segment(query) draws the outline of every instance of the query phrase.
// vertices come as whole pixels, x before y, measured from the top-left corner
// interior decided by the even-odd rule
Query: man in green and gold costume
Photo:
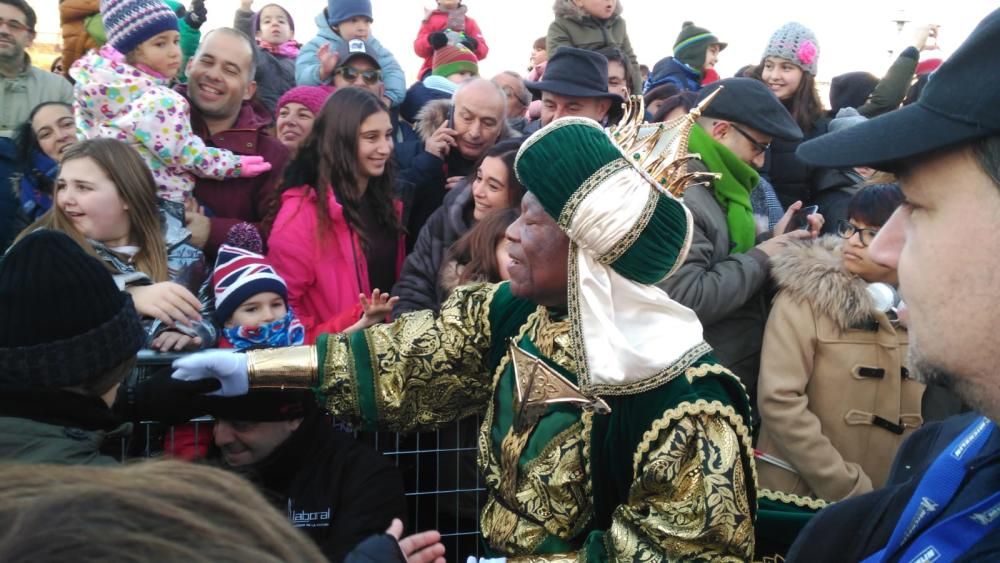
[[[482,537],[492,555],[512,561],[748,561],[753,553],[756,504],[746,391],[736,378],[712,358],[695,314],[652,285],[669,276],[683,262],[692,234],[691,214],[671,192],[692,179],[683,175],[690,123],[641,127],[634,115],[610,135],[592,120],[572,117],[556,120],[524,143],[514,168],[527,190],[519,218],[508,230],[510,282],[459,287],[438,314],[415,312],[351,335],[323,335],[314,346],[236,353],[221,350],[201,353],[176,361],[174,378],[188,380],[215,377],[222,383],[221,395],[240,395],[257,388],[313,388],[330,411],[365,428],[406,432],[431,429],[474,413],[483,415],[478,461],[489,497],[481,513]]]

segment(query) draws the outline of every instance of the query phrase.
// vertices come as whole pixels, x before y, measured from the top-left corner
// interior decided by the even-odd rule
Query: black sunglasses
[[[749,141],[754,147],[756,151],[756,154],[761,154],[765,152],[770,148],[771,144],[770,142],[765,144],[760,142],[755,139],[735,123],[730,122],[730,126]]]
[[[382,75],[381,71],[376,69],[362,70],[349,66],[344,66],[337,68],[334,72],[335,75],[340,75],[349,82],[355,82],[359,77],[367,84],[372,85],[377,83],[382,80]]]

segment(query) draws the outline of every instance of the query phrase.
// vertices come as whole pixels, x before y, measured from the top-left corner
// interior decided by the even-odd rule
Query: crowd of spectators
[[[463,0],[438,0],[417,26],[413,48],[423,63],[411,85],[393,53],[377,39],[370,0],[331,0],[316,18],[317,35],[303,44],[287,7],[242,0],[231,28],[204,29],[205,1],[184,6],[170,0],[62,0],[63,55],[50,71],[33,66],[26,50],[35,36],[36,13],[24,0],[0,1],[0,366],[0,462],[0,491],[0,559],[50,561],[74,552],[83,560],[439,561],[445,556],[436,531],[403,536],[407,512],[400,471],[335,423],[313,391],[255,388],[223,378],[188,381],[161,372],[141,380],[129,379],[139,349],[178,353],[220,348],[256,351],[326,342],[321,334],[352,334],[426,310],[438,315],[459,286],[503,283],[524,260],[507,252],[537,200],[523,183],[516,161],[541,131],[569,116],[612,128],[638,111],[646,132],[691,120],[683,202],[691,224],[681,264],[653,287],[696,316],[714,358],[738,378],[750,400],[755,469],[749,479],[760,505],[756,555],[816,560],[805,542],[867,510],[897,515],[938,452],[970,424],[969,409],[996,421],[995,400],[962,378],[995,382],[987,316],[995,306],[995,227],[973,240],[961,214],[934,233],[938,241],[915,240],[941,199],[966,197],[930,182],[999,184],[1000,90],[985,83],[1000,45],[1000,12],[991,14],[950,61],[935,59],[937,25],[922,26],[882,78],[858,71],[833,78],[827,104],[816,87],[821,38],[800,22],[779,23],[756,60],[726,79],[714,69],[729,43],[706,28],[685,21],[670,52],[647,68],[631,48],[622,1],[556,0],[548,33],[530,45],[531,69],[480,77],[489,42]],[[180,461],[126,464],[110,453],[140,420],[176,425]],[[884,250],[906,237],[938,250],[983,260],[938,279]],[[862,560],[894,542],[894,515],[850,542],[846,557]],[[949,328],[967,321],[967,367],[926,333],[929,317]],[[863,134],[901,149],[839,156],[833,142],[865,144]],[[978,490],[959,492],[963,509],[997,491],[995,484],[977,473]],[[934,282],[959,295],[955,309],[947,297],[920,302],[918,289]],[[893,137],[876,131],[921,113],[928,124]],[[457,444],[476,449],[479,427],[467,420],[455,429]],[[195,444],[189,417],[212,416],[204,444]],[[982,215],[998,207],[994,193],[978,197]],[[456,468],[460,479],[477,479],[472,466]],[[928,446],[918,456],[913,433]],[[919,297],[908,315],[909,290]]]

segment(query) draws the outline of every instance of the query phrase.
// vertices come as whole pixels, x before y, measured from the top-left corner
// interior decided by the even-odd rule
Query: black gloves
[[[464,45],[471,51],[475,52],[478,47],[478,40],[473,37],[469,36],[465,36],[460,43]]]
[[[199,29],[206,20],[207,14],[207,9],[205,6],[204,0],[193,0],[190,9],[183,18],[188,25],[193,29]]]
[[[207,413],[206,402],[202,395],[219,389],[221,385],[217,379],[207,379],[195,381],[176,380],[171,378],[172,368],[167,366],[145,379],[136,382],[131,376],[121,385],[113,410],[124,419],[136,422],[150,420],[170,424],[182,423]]]
[[[448,44],[448,39],[447,35],[443,32],[438,31],[438,32],[431,33],[428,37],[428,42],[434,50],[440,49]]]

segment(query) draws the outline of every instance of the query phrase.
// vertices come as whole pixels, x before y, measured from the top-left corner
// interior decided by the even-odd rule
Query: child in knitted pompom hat
[[[180,35],[176,15],[162,0],[101,0],[101,12],[108,41],[99,51],[91,51],[74,63],[69,75],[77,82],[73,87],[77,129],[85,138],[112,137],[131,144],[140,154],[153,173],[159,198],[185,203],[193,190],[195,176],[219,179],[256,176],[272,169],[260,156],[240,156],[229,151],[207,146],[191,129],[191,109],[184,97],[169,87],[181,67]]]
[[[468,7],[463,4],[462,0],[437,0],[437,5],[435,9],[425,11],[425,15],[414,43],[415,54],[425,60],[417,76],[422,79],[430,74],[434,66],[433,59],[436,52],[445,45],[463,45],[475,54],[478,60],[486,59],[489,49],[477,22],[467,14]]]
[[[261,253],[263,244],[255,227],[247,222],[233,226],[227,237],[227,242],[220,247],[213,275],[215,298],[214,321],[223,328],[219,347],[242,349],[288,346],[312,343],[316,335],[326,332],[338,332],[351,333],[383,322],[398,299],[375,290],[370,298],[362,294],[356,308],[334,319],[320,319],[318,323],[311,319],[299,319],[288,304],[288,293],[285,281]]]
[[[136,148],[152,171],[158,190],[158,196],[169,201],[185,202],[193,190],[196,176],[219,179],[256,176],[271,169],[260,156],[240,156],[228,151],[208,146],[191,130],[189,105],[183,96],[169,87],[180,70],[182,58],[180,47],[177,15],[161,0],[101,0],[101,8],[107,42],[99,51],[92,51],[74,63],[69,75],[76,81],[74,88],[74,109],[79,132],[86,138],[109,137],[124,141]]]

